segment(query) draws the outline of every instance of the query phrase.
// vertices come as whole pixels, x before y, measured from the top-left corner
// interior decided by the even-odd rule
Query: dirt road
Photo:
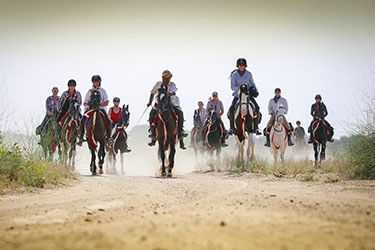
[[[172,249],[371,249],[375,249],[375,182],[357,182],[321,183],[301,182],[294,179],[279,179],[251,174],[240,176],[219,173],[199,174],[179,175],[172,179],[163,179],[151,177],[103,176],[99,177],[83,176],[67,187],[45,190],[13,196],[0,196],[0,249]]]

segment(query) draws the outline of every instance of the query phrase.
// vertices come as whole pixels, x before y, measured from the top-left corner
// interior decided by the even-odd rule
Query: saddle
[[[315,128],[322,122],[325,127],[326,127],[327,133],[331,132],[330,131],[330,128],[325,121],[326,120],[321,119],[319,120],[314,121],[311,127],[311,129],[313,132]]]
[[[254,103],[249,100],[249,103],[252,108],[253,112],[253,119],[257,119],[258,117],[258,115],[256,111],[256,107],[255,107]],[[235,104],[233,116],[235,116],[235,114],[236,114],[239,107],[241,105],[240,100]]]
[[[116,136],[113,143],[113,147],[112,148],[115,155],[119,154],[118,153],[118,149],[115,147],[117,140],[121,134],[124,136],[126,142],[128,137],[128,136],[125,130],[125,126],[118,126],[116,130]]]
[[[97,110],[93,109],[89,111],[85,114],[85,116],[87,119],[85,120],[85,124],[86,126],[89,119],[87,118],[90,118],[96,111]],[[105,125],[107,125],[108,121],[104,113],[100,110],[99,111],[99,112],[101,115],[104,121]]]
[[[291,129],[289,130],[285,123],[283,121],[282,124],[285,129],[287,133],[288,134],[292,134],[290,133],[294,130],[292,125],[291,124],[290,122],[289,124]],[[267,133],[270,133],[271,129],[273,126],[276,120],[275,119],[274,123],[271,124],[267,129]]]
[[[179,121],[178,120],[178,116],[176,114],[174,109],[172,109],[173,119],[174,117],[175,122]],[[154,126],[156,127],[157,124],[156,123],[158,119],[158,114],[156,114],[153,121]]]

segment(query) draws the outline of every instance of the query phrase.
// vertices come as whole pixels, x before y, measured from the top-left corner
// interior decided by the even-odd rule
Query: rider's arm
[[[323,119],[324,118],[328,115],[328,112],[325,104],[323,103],[324,115]]]
[[[250,72],[248,73],[250,74],[249,79],[250,87],[253,87],[256,93],[258,93],[258,90],[255,84],[252,73]]]
[[[80,92],[76,91],[76,100],[79,105],[82,105],[82,97]]]
[[[288,103],[286,99],[284,99],[285,101],[284,106],[286,113],[285,114],[289,113],[288,112]]]
[[[108,116],[110,119],[112,112],[112,108],[110,108],[108,112]]]
[[[154,95],[155,94],[151,93],[149,98],[149,102],[147,103],[147,107],[149,107],[152,103],[154,96]]]
[[[50,100],[49,96],[46,100],[45,105],[46,109],[46,113],[50,115],[52,115],[51,111],[50,113],[49,110],[49,98]]]
[[[223,105],[220,109],[219,119],[220,118],[220,116],[221,118],[224,113],[224,109]]]
[[[104,107],[108,106],[109,102],[110,101],[106,101],[99,106]]]
[[[269,101],[268,107],[268,111],[270,115],[275,115],[273,110],[272,99]]]
[[[238,91],[239,85],[238,87],[237,81],[235,77],[235,73],[233,73],[231,77],[231,89],[234,91]]]
[[[314,109],[314,103],[311,107],[311,117],[312,115],[315,120],[315,116],[314,112],[315,114]]]

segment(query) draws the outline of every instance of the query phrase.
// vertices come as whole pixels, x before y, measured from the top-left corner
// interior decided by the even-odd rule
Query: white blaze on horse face
[[[245,93],[241,93],[241,117],[245,117],[247,114],[247,95]]]

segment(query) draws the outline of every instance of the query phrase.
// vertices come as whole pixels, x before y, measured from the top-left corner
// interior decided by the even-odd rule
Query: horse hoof
[[[102,174],[104,173],[102,169],[100,169],[99,172],[99,174],[103,175]]]
[[[92,172],[92,176],[96,176],[97,175],[96,172]]]
[[[172,177],[172,173],[168,172],[168,173],[167,177],[170,178]]]
[[[162,171],[161,174],[162,177],[166,177],[166,172],[164,171]]]

